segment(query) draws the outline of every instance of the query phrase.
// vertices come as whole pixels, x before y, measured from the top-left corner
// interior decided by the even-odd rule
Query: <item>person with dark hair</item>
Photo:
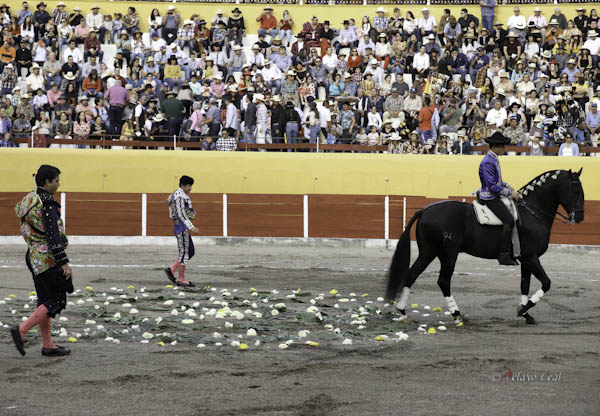
[[[25,352],[23,339],[33,326],[39,325],[42,339],[42,356],[65,356],[71,353],[70,349],[55,345],[51,337],[51,320],[65,308],[67,304],[66,293],[72,293],[74,289],[72,282],[72,271],[69,265],[69,260],[65,252],[68,242],[60,215],[60,206],[52,196],[57,190],[60,185],[59,180],[60,170],[54,166],[41,165],[35,176],[37,190],[30,192],[16,205],[15,210],[20,222],[20,226],[23,237],[27,243],[28,248],[25,258],[27,266],[32,274],[37,295],[37,308],[29,318],[20,324],[10,328],[10,332],[16,347],[20,354],[24,356]]]
[[[194,183],[194,179],[185,175],[180,178],[179,184],[179,188],[172,193],[167,200],[170,218],[174,221],[174,233],[177,239],[178,251],[178,258],[171,266],[164,269],[167,276],[170,281],[177,286],[191,287],[195,286],[192,282],[185,280],[185,269],[188,262],[194,255],[195,251],[190,232],[198,234],[199,230],[195,227],[191,221],[195,218],[196,213],[192,207],[192,202],[189,194]],[[175,278],[175,271],[178,271],[178,279]]]

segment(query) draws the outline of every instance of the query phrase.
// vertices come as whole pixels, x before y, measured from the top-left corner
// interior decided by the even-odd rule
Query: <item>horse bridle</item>
[[[538,217],[534,211],[535,210],[544,215],[550,218],[554,221],[558,215],[565,220],[564,223],[567,224],[575,224],[576,213],[584,210],[576,208],[579,201],[581,197],[581,192],[577,192],[576,198],[574,198],[574,202],[571,210],[569,211],[567,216],[558,211],[553,215],[539,208],[535,207],[531,207],[522,199],[519,203],[519,205],[524,207],[530,214],[536,218],[541,221]],[[571,179],[570,182],[570,190],[572,190],[573,184],[580,184],[580,181],[575,181]]]

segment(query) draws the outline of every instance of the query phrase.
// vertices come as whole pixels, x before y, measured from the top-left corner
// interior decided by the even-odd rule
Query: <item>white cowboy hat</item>
[[[377,9],[377,13],[386,13],[386,10],[382,7],[380,7]]]
[[[430,11],[429,8],[425,7],[420,11],[423,12],[429,12]]]
[[[160,113],[156,115],[153,119],[154,122],[160,122],[164,120],[164,116]]]
[[[217,15],[222,14],[223,14],[223,10],[224,9],[221,8],[217,9],[216,13]]]
[[[79,97],[78,98],[78,102],[85,101],[83,100],[88,100],[89,102],[89,98],[86,96],[81,96]]]
[[[542,11],[540,7],[535,7],[533,11],[536,12],[540,12]]]
[[[290,76],[294,76],[296,75],[294,71],[292,70],[288,70],[290,71],[287,71],[286,75]]]
[[[275,102],[281,102],[281,97],[278,95],[276,95],[272,97],[272,100]]]
[[[76,78],[72,71],[68,71],[64,76],[65,79],[71,81],[75,79]]]
[[[216,80],[222,80],[222,77],[220,73],[215,73],[217,74],[214,74],[212,78]]]
[[[192,25],[195,23],[191,20],[189,19],[185,19],[187,20],[184,20],[184,25],[183,23],[184,27],[186,25]]]
[[[175,10],[175,6],[171,5],[168,6],[168,11],[172,11]]]
[[[400,139],[399,133],[397,132],[393,132],[391,135],[390,140],[395,141],[399,141]]]
[[[370,61],[370,65],[377,65],[378,63],[379,62],[375,59],[373,59]]]
[[[254,96],[255,100],[260,101],[264,101],[264,95],[260,93],[256,93],[258,94],[254,94]]]
[[[239,45],[235,45],[233,48],[234,51],[242,50],[241,46]]]
[[[520,21],[515,24],[515,28],[520,29],[520,30],[525,29],[526,25],[526,23],[524,21]]]
[[[508,73],[504,70],[500,70],[498,73],[498,75],[500,78],[504,77],[508,77]]]

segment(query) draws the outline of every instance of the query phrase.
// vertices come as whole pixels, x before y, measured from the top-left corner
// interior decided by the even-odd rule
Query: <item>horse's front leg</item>
[[[528,310],[535,306],[539,301],[549,290],[551,285],[551,281],[540,263],[538,257],[533,257],[523,261],[526,268],[535,275],[542,285],[543,286],[530,297],[525,305],[520,305],[517,311],[519,316],[525,316]],[[522,297],[522,304],[524,299]]]
[[[528,296],[530,288],[531,271],[524,260],[521,263],[521,299],[520,303],[519,308],[527,306],[528,301]],[[522,315],[526,320],[527,324],[536,324],[535,319],[527,311]]]

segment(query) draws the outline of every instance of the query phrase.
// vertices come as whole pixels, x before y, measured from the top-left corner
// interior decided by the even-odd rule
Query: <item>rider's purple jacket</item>
[[[479,198],[483,200],[490,200],[496,198],[500,195],[508,197],[512,194],[508,183],[502,181],[500,165],[497,155],[493,151],[489,150],[479,166],[479,174],[482,187],[479,190]]]

